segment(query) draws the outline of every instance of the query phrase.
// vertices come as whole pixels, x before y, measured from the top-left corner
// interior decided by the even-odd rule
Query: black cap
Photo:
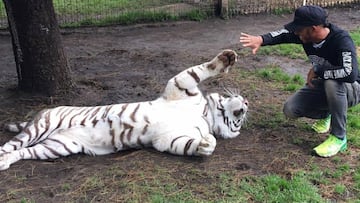
[[[290,32],[294,32],[304,27],[306,27],[316,25],[326,25],[327,13],[324,9],[318,6],[309,5],[307,6],[303,6],[296,9],[294,16],[294,20],[291,22],[283,26]]]

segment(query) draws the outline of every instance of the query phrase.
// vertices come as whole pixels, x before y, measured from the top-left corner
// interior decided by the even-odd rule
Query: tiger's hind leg
[[[24,122],[16,124],[9,124],[4,128],[11,132],[17,132],[19,133],[10,140],[0,147],[0,155],[9,152],[23,148],[34,145],[40,142],[45,139],[53,132],[54,128],[49,121],[50,114],[49,110],[45,109],[37,114],[34,119],[30,122]],[[53,125],[57,125],[57,123],[53,123]]]
[[[49,138],[40,143],[33,146],[19,149],[4,153],[0,155],[0,170],[5,170],[9,168],[11,164],[23,159],[39,159],[43,160],[48,159],[55,159],[63,156],[67,156],[72,154],[76,154],[83,151],[83,147],[79,144],[65,137],[60,137],[56,138]]]
[[[40,127],[33,124],[30,125],[26,127],[18,134],[1,146],[0,147],[0,155],[6,153],[28,147],[36,144],[47,138],[51,133],[50,131]]]
[[[29,139],[29,135],[27,133],[23,132],[22,132],[18,134],[10,140],[4,144],[5,145],[0,146],[0,155],[2,155],[2,154],[17,150],[22,148],[28,146]]]
[[[18,133],[20,133],[17,135],[9,141],[2,146],[0,146],[0,155],[4,153],[19,149],[20,148],[21,148],[24,143],[27,139],[25,133],[21,134],[21,131],[25,128],[28,123],[29,122],[21,122],[17,123],[11,123],[4,126],[4,129],[9,132]],[[22,138],[26,138],[23,140],[22,142]]]

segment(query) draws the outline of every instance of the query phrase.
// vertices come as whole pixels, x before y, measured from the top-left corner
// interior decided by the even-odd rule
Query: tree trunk
[[[59,27],[57,22],[52,0],[3,0],[6,8],[11,35],[19,83],[19,88],[25,92],[38,93],[48,96],[53,96],[65,93],[73,87],[73,83],[70,76],[70,70],[63,49]]]

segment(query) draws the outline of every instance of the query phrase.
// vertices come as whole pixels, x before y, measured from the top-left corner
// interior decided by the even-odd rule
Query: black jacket
[[[279,44],[284,43],[293,43],[302,44],[303,47],[313,66],[315,72],[320,78],[327,79],[331,79],[351,83],[355,81],[360,82],[356,50],[354,43],[348,32],[345,31],[332,24],[327,24],[330,31],[329,35],[325,39],[322,45],[316,48],[314,47],[313,43],[303,43],[298,36],[283,29],[262,35],[263,41],[262,46]]]

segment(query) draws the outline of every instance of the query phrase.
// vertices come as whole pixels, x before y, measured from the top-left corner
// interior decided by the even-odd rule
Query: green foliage
[[[282,123],[283,124],[286,123],[286,119],[283,113],[280,111],[279,110],[280,107],[269,104],[270,105],[265,105],[261,108],[263,108],[267,109],[266,112],[260,112],[261,115],[256,115],[260,118],[253,123],[249,121],[249,125],[258,127],[263,128],[275,129],[283,127]]]
[[[105,1],[101,0],[79,0],[75,1],[57,0],[53,1],[55,9],[58,13],[65,14],[96,14],[107,13],[103,11],[114,12],[120,12],[130,10],[143,10],[150,9],[156,7],[160,7],[170,3],[169,2],[158,0],[144,1],[146,0],[109,0]],[[173,3],[179,2],[178,0],[177,1],[173,1]]]
[[[70,191],[71,189],[71,187],[69,183],[66,183],[62,185],[62,190],[65,191]]]
[[[275,15],[279,15],[290,14],[294,12],[292,9],[286,8],[276,8],[271,12],[275,14]]]
[[[265,68],[258,71],[259,76],[265,79],[270,80],[277,82],[283,82],[287,83],[291,80],[290,76],[284,73],[281,68],[277,66],[270,65],[266,67]]]
[[[178,20],[182,19],[199,21],[207,18],[210,14],[205,11],[197,9],[176,12],[172,12],[167,6],[171,3],[175,4],[182,1],[176,0],[171,2],[167,1],[167,2],[159,0],[146,1],[142,0],[114,0],[103,2],[100,0],[81,0],[74,2],[68,2],[59,0],[55,0],[54,5],[56,12],[60,15],[82,15],[87,17],[85,19],[75,22],[65,23],[60,26],[65,27],[92,26],[102,26],[115,24],[126,25],[140,23],[146,23]],[[68,5],[72,3],[75,5]]]
[[[354,176],[353,175],[355,183],[353,184],[356,186],[354,186],[357,191],[360,191],[360,166],[359,164],[355,171]]]
[[[193,9],[179,10],[179,12],[172,12],[167,6],[181,2],[181,0],[164,1],[158,0],[147,1],[143,0],[109,0],[105,1],[99,0],[79,0],[75,1],[55,0],[53,2],[56,13],[60,16],[66,16],[75,15],[79,17],[79,20],[74,22],[65,22],[60,25],[62,27],[96,26],[103,26],[115,24],[127,25],[131,24],[181,20],[179,19],[188,20],[201,21],[214,14],[210,10],[206,11],[195,8]],[[0,11],[5,11],[0,13],[0,18],[5,18],[6,15],[4,5],[2,1],[0,1]]]
[[[333,178],[340,178],[344,176],[344,175],[349,173],[350,171],[350,166],[347,164],[342,164],[344,165],[340,165],[331,173],[329,173],[329,177],[330,176]]]
[[[63,25],[63,27],[68,27],[87,26],[94,25],[99,26],[115,24],[127,25],[129,24],[142,23],[157,22],[173,20],[177,20],[179,18],[175,16],[173,16],[165,12],[156,12],[158,13],[150,12],[128,12],[117,16],[107,17],[99,19],[93,18],[85,19],[76,23],[68,23]]]
[[[350,36],[351,36],[354,42],[357,47],[360,47],[360,27],[358,27],[358,28],[350,32]],[[359,63],[360,61],[360,54],[358,50],[358,57],[357,59]],[[357,49],[360,50],[360,48]]]
[[[345,193],[346,191],[346,186],[342,184],[336,184],[334,190],[334,192],[341,195]]]
[[[35,201],[27,198],[22,198],[20,202],[21,203],[35,203]]]
[[[1,2],[0,0],[0,19],[6,19],[6,12],[5,7],[2,0]]]
[[[360,147],[360,135],[359,137],[360,131],[360,105],[357,105],[348,109],[347,122],[347,137],[350,143],[355,146],[358,147]]]
[[[360,27],[354,30],[350,31],[350,35],[352,38],[356,46],[360,46]]]
[[[278,45],[260,47],[258,54],[261,55],[274,55],[288,57],[292,59],[302,59],[306,60],[307,58],[302,46],[297,44],[280,44]]]
[[[125,171],[119,167],[114,167],[107,171],[102,171],[83,181],[76,189],[79,195],[86,196],[86,191],[97,191],[98,195],[107,192],[102,190],[103,184],[100,178],[104,173],[113,177],[111,188],[117,189],[121,190],[123,200],[131,200],[131,202],[139,202],[139,201],[156,203],[171,202],[177,203],[178,202],[196,203],[215,202],[223,203],[234,202],[247,202],[250,200],[257,202],[323,202],[317,188],[311,182],[308,175],[302,172],[294,175],[290,178],[285,178],[278,175],[254,176],[250,176],[243,178],[238,177],[236,172],[224,172],[216,173],[209,171],[205,171],[198,169],[190,169],[186,171],[181,175],[162,166],[156,166],[154,167],[144,168],[143,172],[135,171],[131,172]],[[75,186],[66,186],[66,188],[71,188]],[[173,172],[178,174],[174,176]],[[70,182],[73,185],[77,183]]]
[[[283,71],[280,67],[272,65],[270,65],[262,69],[258,70],[256,73],[259,77],[264,79],[270,81],[276,82],[277,86],[281,86],[283,90],[292,92],[298,89],[302,86],[303,86],[305,82],[304,78],[301,75],[297,74],[293,75],[295,76],[290,76]]]
[[[131,11],[120,14],[116,16],[110,16],[102,18],[90,18],[79,21],[75,23],[64,23],[61,27],[67,27],[90,26],[102,26],[115,24],[122,25],[127,25],[139,23],[149,23],[156,22],[171,21],[175,21],[181,19],[185,19],[189,20],[200,21],[208,17],[207,16],[206,13],[198,10],[193,10],[186,13],[181,14],[180,16],[171,14],[167,12],[163,11],[154,12],[150,11]]]
[[[315,184],[317,185],[322,184],[326,185],[331,183],[329,181],[326,177],[327,171],[325,170],[320,169],[319,166],[315,165],[313,165],[310,172],[307,175],[309,180]]]
[[[209,17],[211,14],[208,13],[202,10],[192,10],[190,11],[180,15],[180,18],[183,19],[197,21],[201,21]]]
[[[318,189],[309,181],[305,173],[297,173],[290,179],[286,179],[276,175],[270,175],[259,178],[244,179],[241,183],[240,188],[245,191],[247,195],[251,197],[255,202],[323,202],[322,198],[318,193]]]
[[[348,111],[348,116],[347,114],[348,119],[347,124],[347,135],[349,142],[353,145],[357,147],[360,147],[360,136],[359,138],[360,130],[360,105],[356,105],[358,106],[351,107]],[[356,46],[360,47],[360,27],[350,32],[350,34]],[[358,57],[358,61],[360,62],[360,57]],[[358,53],[358,56],[360,56],[360,53]]]

